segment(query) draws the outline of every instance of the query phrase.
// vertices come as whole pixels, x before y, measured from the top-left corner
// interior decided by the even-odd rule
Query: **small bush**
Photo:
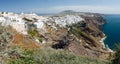
[[[38,36],[39,34],[37,30],[36,29],[32,29],[28,31],[28,35],[29,34],[32,36]]]
[[[38,51],[37,51],[34,56],[35,60],[37,63],[38,64],[109,64],[107,62],[97,59],[95,59],[87,57],[81,56],[77,56],[67,51],[61,50],[47,49],[49,50],[42,49]]]
[[[32,55],[33,55],[33,52],[29,51],[24,51],[21,57],[20,57],[16,59],[11,59],[9,63],[7,64],[36,64],[36,63]]]
[[[39,41],[42,42],[43,42],[43,38],[39,38]]]
[[[22,54],[25,55],[24,58],[20,58],[15,60],[13,58],[12,61],[11,60],[9,64],[109,64],[107,62],[97,59],[95,59],[87,57],[81,56],[77,56],[67,51],[61,50],[56,50],[49,48],[45,49],[40,49],[36,51],[34,51],[34,53],[30,51],[28,51]]]
[[[114,59],[112,60],[112,64],[120,64],[120,44],[117,44],[116,47],[116,51],[114,55]]]

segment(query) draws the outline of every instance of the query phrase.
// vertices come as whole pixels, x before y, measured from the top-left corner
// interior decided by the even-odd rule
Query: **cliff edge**
[[[4,34],[4,33],[4,31],[0,32],[0,38],[1,38],[0,42],[3,42],[6,47],[7,45],[7,50],[13,50],[8,48],[12,47],[18,47],[26,50],[27,49],[31,50],[35,49],[46,48],[50,47],[56,50],[62,49],[60,50],[66,50],[76,55],[82,55],[90,57],[100,58],[103,59],[107,59],[111,56],[112,52],[107,48],[105,47],[104,42],[103,42],[106,36],[105,35],[102,30],[102,26],[105,22],[106,24],[104,17],[103,19],[102,15],[94,13],[87,13],[68,11],[70,12],[66,11],[59,14],[54,15],[50,16],[40,16],[36,14],[19,14],[3,12],[0,13],[0,26],[7,29],[1,29],[10,32],[8,33],[5,32],[5,34],[9,36],[9,43],[6,38],[7,36],[2,39],[3,38],[2,34]],[[8,52],[5,51],[6,54],[7,55],[9,56]],[[7,41],[5,45],[4,41]],[[6,48],[1,49],[3,50],[6,49]],[[3,54],[2,56],[4,56]]]

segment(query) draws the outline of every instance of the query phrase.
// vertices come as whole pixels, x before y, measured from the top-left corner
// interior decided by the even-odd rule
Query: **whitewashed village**
[[[76,15],[77,16],[72,15],[68,15],[59,17],[46,17],[40,16],[34,13],[28,14],[23,14],[25,13],[18,14],[7,12],[1,12],[0,15],[0,22],[2,26],[10,26],[16,30],[18,32],[25,35],[29,34],[27,33],[30,28],[33,27],[37,29],[39,31],[41,32],[39,33],[45,33],[46,31],[46,24],[50,26],[48,27],[50,27],[54,30],[57,30],[57,25],[60,27],[64,27],[64,29],[67,25],[71,25],[79,22],[85,20],[81,17]],[[37,39],[35,40],[38,42],[39,42]]]
[[[45,31],[45,24],[51,25],[51,26],[57,30],[57,26],[56,28],[53,23],[54,23],[60,26],[61,27],[66,27],[66,25],[71,25],[79,22],[83,20],[85,20],[79,16],[69,15],[68,15],[61,17],[55,17],[51,18],[47,17],[39,16],[36,14],[23,14],[25,13],[17,14],[4,12],[2,13],[1,11],[0,16],[0,24],[1,22],[2,26],[6,26],[10,25],[11,26],[19,32],[23,34],[27,34],[28,26],[30,23],[34,25],[36,25],[34,26],[38,29],[44,29]]]

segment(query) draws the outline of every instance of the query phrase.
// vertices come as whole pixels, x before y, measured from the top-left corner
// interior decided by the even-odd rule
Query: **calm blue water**
[[[106,19],[107,23],[103,25],[103,30],[107,37],[105,41],[104,40],[105,44],[106,44],[112,49],[114,49],[116,44],[119,43],[120,43],[120,15],[107,15],[103,17]]]

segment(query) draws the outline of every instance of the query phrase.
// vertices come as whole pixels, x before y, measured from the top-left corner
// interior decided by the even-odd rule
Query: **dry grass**
[[[18,33],[14,35],[13,38],[12,44],[16,46],[17,46],[27,49],[35,49],[40,47],[40,45],[30,38]]]

